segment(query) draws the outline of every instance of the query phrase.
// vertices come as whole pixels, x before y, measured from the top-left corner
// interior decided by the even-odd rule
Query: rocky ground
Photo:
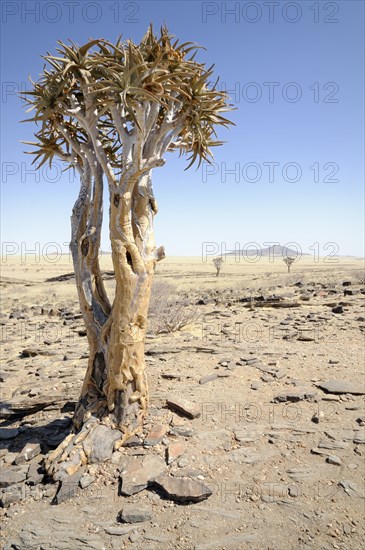
[[[56,484],[46,477],[42,466],[46,453],[55,448],[69,432],[72,414],[84,375],[87,358],[87,343],[71,277],[45,282],[46,274],[38,271],[7,272],[2,281],[2,329],[0,478],[2,527],[2,548],[23,550],[50,549],[223,549],[363,549],[365,504],[364,469],[365,418],[364,403],[364,283],[352,270],[328,267],[313,274],[310,270],[290,275],[256,275],[258,282],[254,288],[223,273],[218,286],[213,277],[176,291],[175,300],[194,311],[194,323],[174,333],[148,335],[146,347],[151,396],[149,413],[142,437],[129,439],[126,446],[114,452],[111,444],[105,448],[106,463],[85,467],[66,482]],[[161,271],[156,280],[178,282]]]

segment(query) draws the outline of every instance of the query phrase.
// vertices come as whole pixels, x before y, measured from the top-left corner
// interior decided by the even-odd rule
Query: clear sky
[[[19,141],[32,139],[33,125],[18,123],[26,116],[22,102],[15,92],[28,87],[28,74],[37,79],[43,65],[40,55],[55,51],[57,39],[83,44],[90,37],[114,40],[120,35],[140,40],[151,20],[156,28],[165,21],[171,32],[184,41],[194,41],[206,47],[199,55],[199,60],[216,64],[216,71],[237,109],[231,116],[237,126],[219,134],[227,143],[216,151],[215,165],[184,171],[186,160],[169,152],[165,166],[154,171],[154,187],[160,210],[155,222],[157,245],[165,244],[167,255],[200,255],[204,243],[218,243],[216,250],[233,249],[238,242],[241,248],[253,241],[263,247],[266,242],[297,243],[305,253],[316,243],[320,253],[326,254],[327,243],[336,243],[340,255],[363,255],[364,175],[364,1],[298,1],[294,2],[264,1],[219,2],[183,1],[46,1],[10,1],[2,0],[1,34],[2,120],[1,143],[2,193],[2,241],[31,249],[38,243],[41,250],[51,241],[66,250],[70,234],[70,214],[78,189],[78,178],[69,171],[62,174],[59,162],[52,171],[45,168],[36,176],[31,171],[31,156],[22,154],[25,148]],[[108,250],[107,223],[104,224],[103,250]]]

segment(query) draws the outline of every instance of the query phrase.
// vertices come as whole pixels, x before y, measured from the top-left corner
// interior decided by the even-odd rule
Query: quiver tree
[[[221,257],[217,257],[213,259],[213,263],[216,270],[216,276],[218,277],[220,273],[221,269],[223,265],[223,258]]]
[[[46,66],[39,80],[24,95],[35,115],[29,120],[38,124],[37,142],[25,142],[36,147],[34,161],[38,168],[57,157],[80,174],[80,191],[71,216],[72,235],[70,243],[81,310],[86,327],[89,349],[88,367],[73,421],[75,431],[47,458],[46,465],[49,473],[58,479],[90,461],[90,448],[102,447],[104,439],[91,434],[93,426],[103,424],[114,430],[115,447],[120,446],[127,437],[141,429],[148,402],[148,391],[145,371],[144,344],[151,284],[156,262],[164,257],[163,247],[156,249],[153,232],[153,219],[158,210],[152,187],[152,169],[163,165],[165,152],[176,150],[188,155],[189,167],[212,157],[211,148],[222,143],[216,139],[215,127],[232,124],[221,114],[230,109],[225,93],[211,83],[212,69],[194,60],[199,47],[191,43],[178,44],[164,27],[156,37],[151,26],[140,44],[118,40],[116,45],[102,39],[94,40],[80,47],[59,42],[58,55],[45,55]],[[109,188],[109,228],[116,287],[114,299],[110,302],[104,287],[98,259],[103,212],[102,202],[104,180]]]
[[[290,273],[291,267],[291,265],[295,262],[295,258],[291,257],[284,257],[283,260],[286,265],[287,265],[288,273]]]

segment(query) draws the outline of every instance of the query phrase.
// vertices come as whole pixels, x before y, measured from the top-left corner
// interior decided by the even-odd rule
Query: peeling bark
[[[74,419],[75,427],[80,428],[87,412],[102,418],[108,414],[112,424],[119,428],[127,437],[141,427],[143,417],[147,409],[148,395],[144,355],[144,341],[147,324],[147,315],[153,275],[156,261],[163,256],[163,251],[156,252],[153,231],[153,217],[157,209],[152,190],[150,173],[132,176],[128,182],[127,190],[122,196],[113,193],[110,202],[110,234],[112,249],[112,259],[115,271],[116,287],[114,302],[111,309],[104,287],[97,256],[100,243],[102,196],[102,184],[99,178],[100,170],[95,173],[93,196],[91,201],[91,167],[86,167],[79,196],[74,207],[72,222],[72,238],[71,245],[81,309],[86,326],[90,353],[88,367]]]

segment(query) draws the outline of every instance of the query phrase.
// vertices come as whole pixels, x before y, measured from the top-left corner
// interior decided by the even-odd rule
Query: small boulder
[[[117,518],[119,522],[126,523],[139,523],[152,520],[152,511],[150,507],[142,506],[138,506],[134,504],[126,504],[123,508],[119,513]]]
[[[333,379],[322,382],[316,384],[319,388],[328,393],[335,394],[345,394],[347,393],[355,395],[365,395],[365,387],[363,383],[357,383],[352,381],[336,380]]]
[[[114,444],[118,439],[122,439],[123,434],[119,430],[115,430],[107,426],[101,424],[95,427],[93,427],[87,437],[83,442],[83,446],[85,453],[88,457],[90,463],[98,463],[103,462],[111,458],[114,448]]]
[[[3,468],[0,471],[0,488],[3,488],[20,483],[26,479],[29,466],[17,466],[19,467]]]
[[[147,488],[148,484],[157,477],[162,475],[165,471],[166,466],[164,461],[160,457],[153,455],[148,455],[143,457],[138,457],[135,459],[130,461],[123,469],[120,474],[121,484],[121,488],[120,490],[122,495],[129,496],[137,493]]]
[[[154,446],[160,443],[164,437],[167,431],[167,427],[162,425],[156,424],[157,425],[153,425],[151,429],[147,435],[144,441],[144,446]]]
[[[167,404],[170,409],[179,413],[191,419],[197,418],[201,416],[201,411],[199,405],[189,402],[183,398],[177,397],[172,397],[172,396],[166,399]]]
[[[199,502],[205,500],[212,495],[212,489],[200,481],[182,477],[181,478],[177,477],[162,476],[154,479],[153,486],[162,491],[163,495],[172,500],[179,503]]]

